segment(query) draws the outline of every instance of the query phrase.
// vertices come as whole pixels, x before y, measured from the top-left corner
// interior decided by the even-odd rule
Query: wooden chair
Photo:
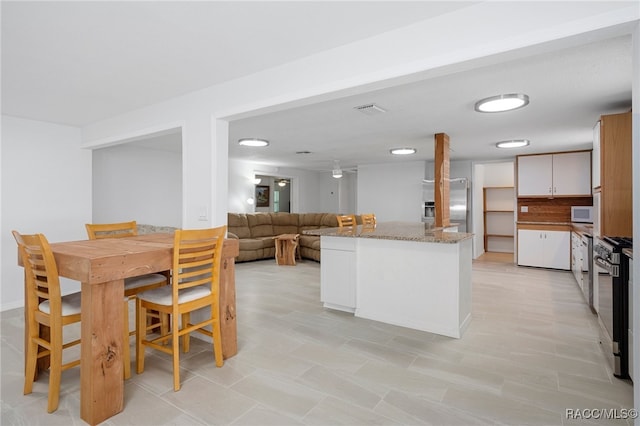
[[[355,227],[357,224],[356,218],[353,214],[351,215],[337,215],[337,218],[339,227]]]
[[[50,414],[58,409],[61,379],[61,372],[79,365],[80,358],[63,364],[62,350],[80,344],[80,338],[64,344],[63,333],[63,326],[81,322],[81,297],[79,292],[62,296],[61,294],[59,277],[55,259],[45,236],[41,234],[29,235],[22,235],[16,231],[12,231],[19,248],[19,253],[25,269],[26,293],[25,317],[27,325],[25,347],[26,361],[25,370],[24,395],[32,393],[34,378],[38,359],[45,356],[50,356],[49,375],[49,386],[47,410]],[[49,327],[48,338],[40,335],[40,325]],[[45,349],[39,352],[39,346]]]
[[[189,352],[189,338],[191,332],[197,331],[212,338],[216,366],[221,367],[223,363],[219,309],[219,291],[221,258],[226,226],[216,228],[195,230],[175,230],[172,272],[172,282],[170,286],[147,291],[137,294],[136,366],[138,375],[144,371],[145,350],[147,346],[172,355],[173,363],[174,391],[180,390],[179,365],[179,343],[182,336],[183,352]],[[171,315],[171,327],[168,333],[147,339],[145,328],[145,314],[148,309]],[[209,311],[205,320],[195,324],[191,323],[190,312],[206,307]],[[212,332],[203,328],[211,325]],[[161,345],[170,340],[172,345]]]
[[[129,332],[129,326],[128,301],[135,298],[136,294],[148,290],[168,285],[170,272],[165,270],[165,272],[148,274],[134,277],[126,278],[124,283],[125,301],[124,322],[125,326],[124,331],[124,343],[123,347],[125,352],[123,359],[130,360],[129,345],[128,346],[129,337],[135,334],[135,330]],[[120,238],[135,236],[137,235],[137,225],[136,221],[102,224],[85,224],[89,239]],[[168,327],[168,318],[154,314],[150,314],[150,318],[159,318],[159,321],[149,325],[150,328],[162,327],[164,328]],[[130,361],[127,361],[124,367],[124,378],[129,379],[131,372]]]
[[[376,221],[375,214],[363,214],[361,215],[362,225],[365,226],[371,226],[376,225]]]

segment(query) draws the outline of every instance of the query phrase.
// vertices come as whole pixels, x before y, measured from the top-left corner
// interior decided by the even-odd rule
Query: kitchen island
[[[424,223],[402,222],[378,223],[375,227],[359,226],[352,228],[326,228],[302,231],[309,235],[321,236],[321,300],[325,307],[353,313],[356,316],[456,338],[460,338],[470,323],[472,292],[471,280],[472,254],[471,248],[472,234],[451,232],[431,227]]]

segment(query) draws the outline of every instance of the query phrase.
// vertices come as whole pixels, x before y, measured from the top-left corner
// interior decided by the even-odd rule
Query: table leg
[[[219,303],[221,327],[223,359],[227,359],[237,354],[237,338],[236,315],[235,269],[234,262],[234,258],[223,258],[220,276]]]
[[[91,425],[95,425],[122,411],[124,402],[123,363],[123,338],[124,280],[94,284],[82,283],[81,358],[81,418]]]

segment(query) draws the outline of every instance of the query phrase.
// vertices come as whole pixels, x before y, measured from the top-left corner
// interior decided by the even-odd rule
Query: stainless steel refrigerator
[[[468,228],[468,215],[469,195],[468,178],[452,178],[450,181],[450,190],[449,194],[450,202],[450,220],[451,224],[458,224],[458,232],[467,232]],[[423,179],[422,222],[435,222],[435,180]]]

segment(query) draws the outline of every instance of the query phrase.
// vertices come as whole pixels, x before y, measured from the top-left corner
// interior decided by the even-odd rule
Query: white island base
[[[321,235],[321,299],[325,307],[350,312],[360,317],[438,334],[460,339],[470,322],[472,297],[471,273],[472,265],[471,238],[462,239],[456,242],[434,242],[414,241]]]

